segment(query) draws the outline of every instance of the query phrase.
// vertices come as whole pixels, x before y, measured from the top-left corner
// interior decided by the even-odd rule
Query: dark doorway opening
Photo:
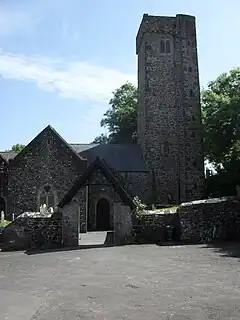
[[[110,230],[110,206],[108,200],[107,200],[104,198],[103,198],[98,201],[96,209],[96,226],[98,231],[106,231]]]
[[[6,205],[5,201],[3,197],[0,197],[0,213],[3,211],[5,215],[6,218]]]

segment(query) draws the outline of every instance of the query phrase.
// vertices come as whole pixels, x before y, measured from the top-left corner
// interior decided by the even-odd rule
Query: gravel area
[[[236,246],[227,247],[222,249],[198,245],[163,247],[151,245],[117,247],[64,251],[27,255],[23,252],[0,252],[0,320],[46,320],[65,319],[69,320],[106,319],[116,320],[120,319],[143,320],[149,319],[190,320],[221,319],[240,320],[240,284],[239,251]]]

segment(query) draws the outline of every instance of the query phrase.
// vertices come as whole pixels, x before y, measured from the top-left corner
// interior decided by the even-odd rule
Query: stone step
[[[82,246],[100,246],[113,245],[114,235],[113,231],[91,231],[93,232],[81,233],[80,232],[79,239],[79,245]]]

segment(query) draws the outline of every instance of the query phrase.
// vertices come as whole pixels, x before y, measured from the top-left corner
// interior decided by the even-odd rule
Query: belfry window
[[[51,186],[47,185],[40,191],[39,202],[39,208],[42,205],[46,204],[48,209],[49,208],[51,207],[54,208],[55,204],[55,197],[53,192]]]
[[[164,40],[161,40],[160,43],[160,53],[165,53],[165,44]]]
[[[166,42],[166,53],[170,53],[170,42],[168,39]]]

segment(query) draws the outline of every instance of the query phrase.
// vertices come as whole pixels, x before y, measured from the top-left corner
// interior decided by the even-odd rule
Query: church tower
[[[136,39],[136,51],[138,58],[138,142],[141,146],[144,157],[149,167],[154,173],[156,188],[156,202],[161,203],[178,203],[203,198],[204,164],[202,146],[202,130],[200,100],[200,94],[197,47],[195,17],[186,15],[178,15],[174,17],[152,16],[144,14]]]

